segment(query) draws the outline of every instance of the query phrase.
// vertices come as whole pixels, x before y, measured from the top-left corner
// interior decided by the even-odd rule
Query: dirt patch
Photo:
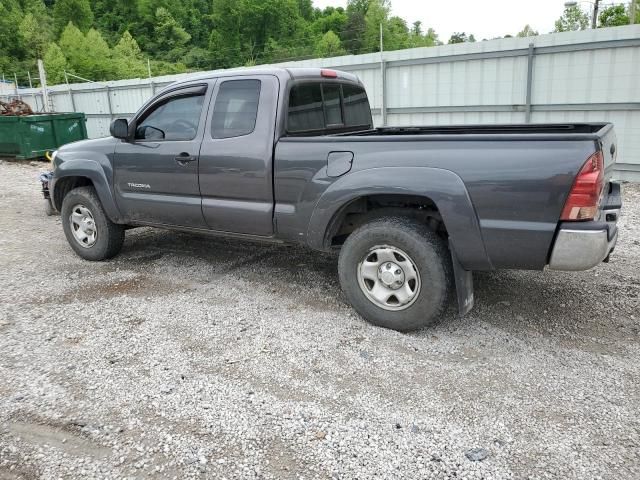
[[[113,453],[109,448],[98,446],[85,437],[82,437],[69,431],[69,428],[62,428],[59,426],[26,422],[9,422],[6,426],[8,433],[18,438],[28,446],[36,450],[40,448],[45,448],[50,447],[71,456],[80,457],[90,457],[96,459],[105,459]]]

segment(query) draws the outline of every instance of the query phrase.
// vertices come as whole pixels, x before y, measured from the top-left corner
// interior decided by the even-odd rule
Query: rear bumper
[[[578,230],[571,228],[561,228],[558,232],[549,263],[549,268],[556,270],[576,271],[587,270],[594,267],[606,259],[613,250],[616,244],[618,235],[616,227],[611,237],[608,229],[583,230]]]
[[[619,184],[611,183],[609,195],[603,200],[600,215],[600,221],[578,222],[562,222],[559,227],[551,253],[549,263],[549,268],[555,270],[576,271],[587,270],[606,260],[615,247],[618,236],[617,222],[622,204]]]

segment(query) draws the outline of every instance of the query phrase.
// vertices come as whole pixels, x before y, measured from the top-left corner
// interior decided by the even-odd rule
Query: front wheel
[[[113,257],[120,251],[124,240],[124,227],[114,223],[108,218],[94,188],[90,186],[86,186],[73,189],[64,197],[61,210],[61,216],[64,232],[68,242],[74,251],[81,257],[87,260],[98,261]]]
[[[388,217],[373,221],[360,227],[347,238],[341,250],[339,260],[339,275],[342,288],[349,301],[359,314],[375,325],[400,331],[416,330],[432,323],[440,316],[446,306],[451,286],[451,267],[449,253],[444,241],[424,225],[413,219],[400,217]]]

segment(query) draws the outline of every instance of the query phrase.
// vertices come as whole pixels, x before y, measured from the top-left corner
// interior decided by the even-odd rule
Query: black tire
[[[45,199],[44,202],[44,207],[45,215],[48,216],[52,216],[56,214],[56,212],[54,208],[50,199]]]
[[[82,258],[92,261],[99,261],[111,258],[120,252],[124,239],[124,226],[113,223],[106,215],[95,190],[91,185],[72,189],[64,198],[62,203],[61,216],[64,232],[68,242],[73,250]],[[70,219],[74,208],[79,205],[85,207],[90,213],[93,218],[96,233],[95,242],[90,245],[82,245],[76,238],[72,230],[74,228]]]
[[[452,269],[449,251],[444,240],[426,226],[414,219],[401,217],[387,217],[374,220],[358,228],[346,240],[340,252],[338,267],[340,282],[345,295],[356,311],[368,321],[375,325],[403,332],[416,330],[434,323],[446,308],[452,286]],[[376,246],[390,247],[405,252],[415,269],[415,275],[420,281],[413,300],[400,310],[389,310],[380,306],[365,293],[366,286],[361,287],[358,272],[361,264]]]

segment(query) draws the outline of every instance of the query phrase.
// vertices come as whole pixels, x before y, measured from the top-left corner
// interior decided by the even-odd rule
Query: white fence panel
[[[363,81],[370,98],[375,125],[428,125],[610,121],[614,123],[618,137],[618,169],[620,178],[640,181],[640,25],[630,26],[443,46],[299,61],[278,64],[284,66],[339,68],[355,74]],[[84,111],[90,138],[107,135],[111,119],[118,117],[130,117],[155,92],[174,81],[187,78],[188,73],[154,78],[53,86],[49,91],[55,111]],[[39,89],[19,91],[22,98],[38,110],[43,109]]]

